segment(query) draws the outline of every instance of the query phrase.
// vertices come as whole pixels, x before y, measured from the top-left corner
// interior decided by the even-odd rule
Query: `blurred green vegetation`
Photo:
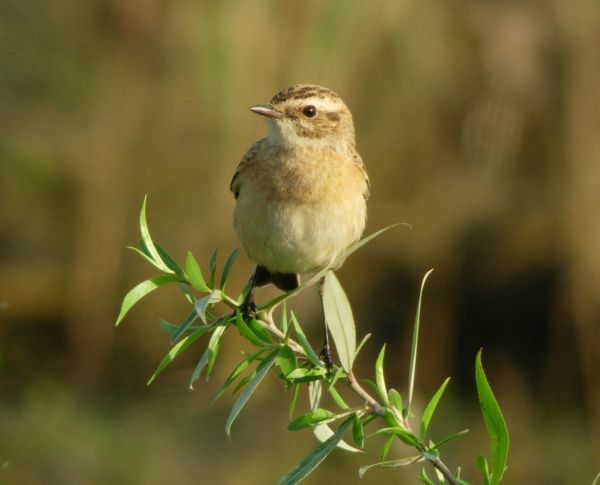
[[[368,232],[400,220],[415,228],[384,236],[353,256],[339,274],[355,309],[359,334],[375,334],[360,363],[369,373],[380,343],[388,342],[387,371],[402,388],[419,281],[429,266],[437,268],[424,299],[417,395],[427,396],[450,374],[452,397],[439,412],[449,414],[449,423],[433,422],[433,431],[470,427],[472,432],[447,461],[473,471],[475,454],[485,440],[474,392],[472,361],[479,346],[485,348],[487,373],[507,419],[512,441],[506,483],[588,483],[597,472],[600,446],[600,94],[600,4],[594,0],[441,2],[310,0],[289,3],[270,0],[191,1],[4,0],[0,6],[0,402],[0,483],[193,483],[210,470],[217,483],[265,483],[283,473],[312,447],[311,433],[287,433],[280,385],[273,379],[244,411],[228,444],[221,429],[232,401],[206,404],[239,355],[239,341],[225,341],[218,375],[192,393],[185,389],[193,358],[183,359],[147,389],[144,384],[168,346],[158,327],[159,315],[175,321],[186,311],[175,291],[150,297],[116,333],[113,325],[124,291],[148,276],[148,268],[124,248],[138,239],[136,217],[144,193],[149,193],[148,217],[154,237],[181,259],[189,248],[205,263],[214,247],[227,254],[237,244],[231,225],[233,202],[227,186],[240,156],[266,129],[246,108],[297,82],[321,83],[339,92],[354,113],[359,148],[372,180]],[[358,482],[357,468],[373,459],[335,454],[306,483],[337,479]],[[292,304],[315,339],[321,338],[317,295],[301,295]],[[242,286],[253,266],[241,256],[230,284]],[[395,474],[376,470],[363,483],[377,483]]]

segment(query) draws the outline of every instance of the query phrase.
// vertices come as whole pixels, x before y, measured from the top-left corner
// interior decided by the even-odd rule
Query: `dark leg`
[[[256,304],[254,298],[253,292],[255,288],[269,284],[272,280],[272,274],[262,266],[257,266],[250,279],[248,292],[242,304],[240,309],[244,318],[246,320],[253,316],[256,312]]]
[[[328,374],[332,372],[333,366],[331,358],[331,353],[329,341],[329,336],[327,324],[323,310],[324,334],[324,342],[323,347],[319,355],[323,360],[327,369]],[[322,302],[323,300],[323,280],[320,281],[319,288],[319,292]]]

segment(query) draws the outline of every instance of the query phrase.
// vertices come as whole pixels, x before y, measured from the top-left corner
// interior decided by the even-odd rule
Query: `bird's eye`
[[[312,105],[307,105],[309,106],[305,106],[302,110],[303,115],[309,118],[312,118],[316,116],[317,112],[317,111],[316,107]]]

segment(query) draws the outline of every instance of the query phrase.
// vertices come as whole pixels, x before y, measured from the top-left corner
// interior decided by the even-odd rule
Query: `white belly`
[[[267,200],[261,193],[250,190],[242,193],[237,202],[234,219],[235,230],[248,256],[258,264],[273,272],[290,273],[306,273],[329,266],[336,266],[342,263],[339,259],[340,254],[352,244],[359,239],[364,229],[366,218],[366,204],[361,192],[342,199],[317,205],[299,202],[286,202]]]

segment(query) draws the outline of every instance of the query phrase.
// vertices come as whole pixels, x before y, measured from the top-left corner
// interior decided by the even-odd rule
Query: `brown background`
[[[217,483],[269,483],[316,446],[309,432],[286,432],[288,396],[274,376],[268,378],[234,425],[232,445],[222,430],[232,399],[208,403],[246,347],[233,332],[226,338],[214,377],[188,392],[186,382],[203,347],[196,345],[148,388],[144,383],[169,347],[158,318],[179,322],[189,310],[174,288],[151,295],[115,332],[114,323],[123,294],[136,283],[154,274],[149,266],[124,248],[137,242],[137,216],[144,193],[149,195],[148,219],[153,235],[181,261],[189,248],[205,266],[214,246],[226,254],[237,245],[231,225],[233,202],[228,182],[243,151],[265,132],[263,121],[247,111],[249,105],[267,101],[276,91],[296,82],[322,83],[340,94],[354,113],[359,149],[371,175],[368,233],[398,220],[414,226],[386,234],[352,257],[338,275],[353,302],[359,334],[374,334],[359,363],[360,374],[369,376],[380,345],[388,343],[386,370],[390,384],[405,393],[410,332],[421,276],[435,266],[425,295],[417,386],[418,406],[424,403],[448,374],[454,378],[433,425],[434,437],[468,427],[472,433],[446,451],[447,462],[473,479],[475,455],[489,451],[472,384],[474,355],[481,346],[489,377],[504,411],[512,439],[506,483],[589,483],[599,470],[600,391],[600,4],[593,0],[443,2],[439,1],[194,1],[7,0],[0,7],[0,483],[200,483],[209,476]],[[362,457],[336,452],[306,483],[358,482],[357,467],[377,460],[377,437]],[[315,342],[320,339],[318,299],[309,291],[291,304]],[[396,479],[416,484],[417,467],[406,470],[371,472],[361,484]],[[230,285],[240,288],[252,267],[241,254]],[[400,446],[391,453],[399,459],[411,451]],[[259,300],[275,293],[263,289]]]

